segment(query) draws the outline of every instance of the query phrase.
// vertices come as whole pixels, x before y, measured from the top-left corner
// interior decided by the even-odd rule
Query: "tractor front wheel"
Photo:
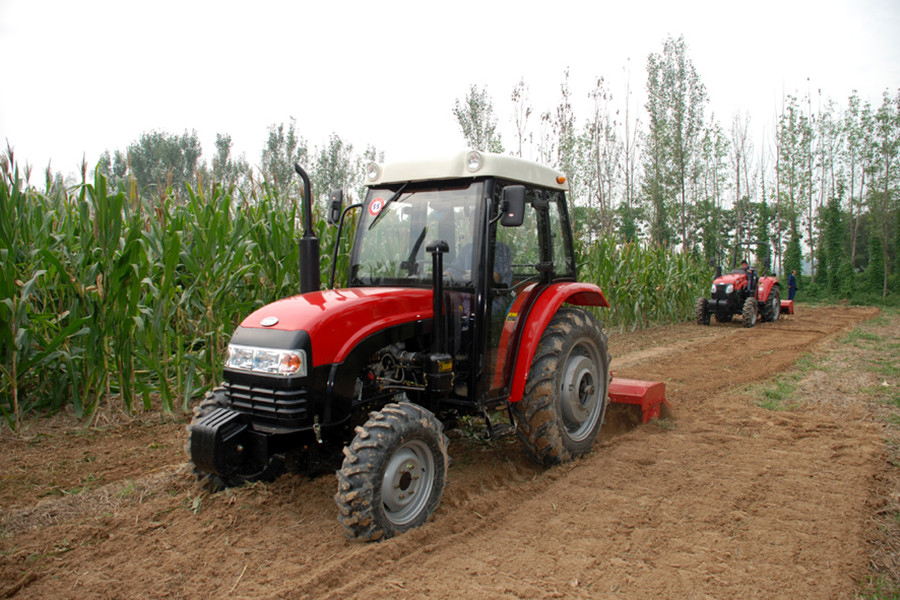
[[[695,310],[696,321],[698,325],[710,325],[710,320],[709,303],[708,299],[704,297],[699,297],[696,303]]]
[[[758,301],[752,296],[747,298],[743,306],[742,314],[743,326],[747,328],[753,327],[756,323],[758,315]]]
[[[518,435],[523,443],[526,453],[539,463],[548,466],[576,458],[589,452],[601,426],[606,409],[610,377],[607,338],[597,320],[588,312],[572,308],[562,308],[555,315],[541,337],[529,373],[523,398],[511,406],[516,422]]]
[[[345,460],[337,473],[338,489],[335,498],[339,511],[338,520],[344,527],[348,538],[364,541],[375,541],[388,538],[424,524],[436,509],[441,499],[446,480],[448,465],[447,440],[441,424],[431,412],[420,406],[405,402],[388,404],[380,411],[370,413],[368,422],[356,429],[356,437],[344,450]]]

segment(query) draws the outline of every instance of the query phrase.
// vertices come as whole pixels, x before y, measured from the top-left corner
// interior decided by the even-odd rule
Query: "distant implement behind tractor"
[[[312,227],[310,180],[298,164],[295,168],[304,181],[304,231],[300,242],[300,293],[255,310],[233,333],[224,367],[224,383],[202,400],[188,429],[188,449],[197,477],[212,490],[275,477],[287,469],[343,462],[336,474],[338,517],[349,538],[372,541],[387,538],[423,524],[438,507],[448,475],[448,440],[443,431],[465,417],[483,417],[490,438],[516,433],[529,457],[547,466],[588,454],[603,423],[608,401],[638,405],[644,422],[658,415],[666,399],[663,383],[611,379],[606,336],[592,309],[610,306],[598,285],[578,281],[564,175],[547,167],[512,157],[469,151],[440,160],[368,166],[366,197],[344,209],[341,191],[332,193],[328,216],[339,241],[348,212],[358,210],[347,288],[334,289],[334,268],[328,290],[319,290],[319,246]]]

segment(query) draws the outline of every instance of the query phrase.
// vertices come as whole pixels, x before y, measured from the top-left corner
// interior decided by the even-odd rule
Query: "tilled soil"
[[[873,418],[858,390],[878,382],[844,364],[838,340],[860,322],[878,316],[876,308],[799,307],[797,315],[744,330],[739,321],[705,327],[687,324],[609,336],[614,376],[665,381],[674,413],[662,420],[640,425],[629,407],[613,407],[591,455],[549,470],[529,462],[514,437],[490,442],[477,440],[469,429],[452,436],[450,480],[442,503],[428,525],[376,545],[348,541],[336,520],[334,476],[285,475],[272,484],[255,484],[213,495],[200,492],[186,465],[184,423],[152,415],[87,431],[65,416],[35,423],[20,436],[1,433],[0,480],[0,598],[700,598],[854,598],[870,571],[875,513],[882,503],[886,463],[882,422]],[[781,407],[761,406],[780,373],[797,371],[799,363],[821,365],[802,377]]]

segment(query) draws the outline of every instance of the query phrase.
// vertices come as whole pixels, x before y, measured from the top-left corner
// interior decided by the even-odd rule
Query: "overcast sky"
[[[510,93],[518,80],[524,78],[536,113],[551,110],[560,100],[560,84],[568,67],[577,117],[587,117],[587,93],[598,76],[606,78],[616,108],[624,109],[625,83],[629,71],[633,110],[642,103],[647,55],[661,52],[666,36],[684,36],[690,57],[708,91],[710,107],[727,129],[735,112],[746,111],[759,135],[769,127],[784,93],[829,97],[842,106],[853,89],[878,106],[883,91],[900,89],[900,0],[763,0],[754,2],[700,1],[472,1],[254,1],[0,0],[0,56],[4,57],[0,101],[0,144],[13,146],[18,162],[69,174],[78,171],[83,155],[92,167],[104,149],[123,149],[146,131],[198,131],[206,160],[213,155],[216,132],[231,134],[235,151],[257,166],[268,126],[294,119],[310,147],[323,145],[332,132],[353,143],[358,152],[372,144],[390,159],[457,151],[464,143],[451,109],[472,84],[488,87],[507,148],[513,146]]]

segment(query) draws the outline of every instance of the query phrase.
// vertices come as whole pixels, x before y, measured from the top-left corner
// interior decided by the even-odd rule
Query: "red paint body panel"
[[[757,292],[756,296],[758,301],[763,302],[767,300],[773,287],[778,284],[777,278],[769,276],[767,277],[761,277],[758,282],[757,287]]]
[[[587,306],[609,307],[609,304],[600,288],[594,284],[575,282],[554,283],[545,289],[537,299],[528,314],[528,320],[523,326],[518,346],[518,353],[515,359],[511,381],[509,401],[514,402],[521,400],[529,371],[541,336],[560,306],[565,303]]]
[[[661,408],[664,403],[668,405],[665,395],[665,384],[661,382],[652,382],[621,378],[612,378],[609,390],[609,398],[611,402],[631,404],[640,406],[642,411],[642,422],[646,423],[651,419],[660,416]]]
[[[261,308],[251,314],[241,322],[241,326],[247,328],[276,329],[293,331],[304,330],[308,332],[312,343],[313,366],[342,362],[348,354],[359,342],[379,330],[409,322],[433,318],[432,289],[398,288],[354,288],[311,292],[277,301]],[[278,324],[265,328],[260,324],[261,320],[270,316],[278,317]]]

